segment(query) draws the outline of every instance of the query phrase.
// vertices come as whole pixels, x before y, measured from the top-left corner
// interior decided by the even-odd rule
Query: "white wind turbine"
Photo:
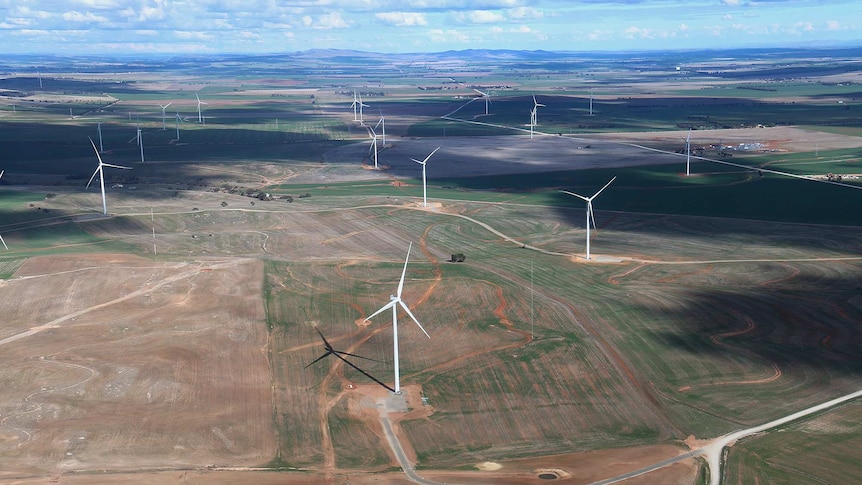
[[[415,159],[411,160],[421,165],[422,165],[423,194],[423,207],[427,207],[427,196],[426,173],[426,166],[428,161],[433,154],[441,148],[438,146],[422,161]]]
[[[412,247],[412,241],[408,248],[407,256],[397,290],[396,295],[390,295],[390,302],[365,319],[365,321],[369,321],[373,317],[392,307],[393,333],[394,359],[394,376],[395,374],[394,389],[396,394],[400,394],[400,379],[398,346],[397,319],[398,307],[400,306],[429,339],[430,336],[421,325],[401,298],[410,251]]]
[[[587,197],[568,191],[560,191],[562,192],[579,198],[587,202],[586,217],[587,238],[586,243],[586,258],[587,260],[591,259],[590,248],[590,224],[592,220],[593,227],[596,227],[593,213],[592,200],[596,197],[615,180],[614,176],[611,180],[591,197]]]
[[[354,121],[359,121],[358,114],[359,102],[357,99],[357,94],[355,89],[354,88],[353,95],[353,102],[351,105],[352,110],[353,108],[354,116]]]
[[[103,167],[108,167],[122,169],[132,169],[129,167],[107,164],[103,162],[98,151],[95,146],[93,139],[89,138],[98,158],[99,164],[88,182],[87,187],[88,188],[97,174],[100,176],[100,183],[103,206],[103,214],[107,216],[107,210],[105,190],[105,185],[103,171]]]
[[[385,123],[385,119],[383,115],[381,110],[380,113],[381,118],[375,126],[375,130],[378,126],[380,126],[382,130],[381,139],[383,145],[385,148],[386,140]]]
[[[8,247],[2,237],[2,235],[0,235],[0,243],[1,241],[3,245],[6,250],[8,250]],[[2,176],[5,172],[5,170],[0,170],[0,178],[2,178]]]
[[[369,154],[373,153],[374,168],[378,170],[378,149],[377,140],[378,136],[372,127],[366,125],[367,131],[368,129],[368,134],[371,140],[371,144],[369,150]]]
[[[546,105],[538,103],[534,95],[533,98],[532,96],[534,103],[533,112],[533,124],[535,125],[539,124],[537,122],[537,109],[540,107],[546,107]]]
[[[141,129],[139,127],[138,132],[138,137],[140,150],[141,162],[143,163],[145,162],[144,157],[144,152]]]
[[[471,88],[475,91],[480,94],[483,99],[484,97],[485,105],[485,115],[489,115],[489,106],[491,103],[490,99],[490,95],[477,89],[473,88]]]
[[[360,125],[364,125],[363,114],[363,108],[365,107],[369,107],[368,105],[364,104],[362,100],[361,93],[359,93],[358,97],[359,103],[358,101],[359,115],[359,120]]]
[[[199,99],[199,97],[197,93],[195,94],[197,101],[197,108],[199,120],[199,123],[203,124],[203,120],[201,108],[201,105],[206,105],[209,103],[203,102]]]
[[[534,105],[531,111],[530,130],[530,138],[533,139],[533,134],[534,128],[537,124],[537,111],[539,107],[545,107],[545,105],[537,103],[535,96],[533,96]]]
[[[690,128],[687,135],[686,140],[685,138],[686,144],[686,176],[690,176],[690,144],[691,128]]]
[[[173,102],[169,102],[169,103],[163,106],[159,104],[160,107],[162,111],[163,125],[163,131],[166,130],[166,115],[165,111],[167,107],[169,107],[172,103]]]
[[[175,118],[176,122],[176,130],[177,142],[179,142],[180,138],[180,134],[179,125],[182,120],[182,119],[178,113],[177,111]]]

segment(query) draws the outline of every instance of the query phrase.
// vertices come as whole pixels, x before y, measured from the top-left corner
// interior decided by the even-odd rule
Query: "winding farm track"
[[[729,433],[713,440],[705,446],[653,464],[625,474],[592,483],[591,485],[607,485],[620,482],[634,477],[643,475],[678,462],[699,456],[704,456],[708,464],[709,481],[710,485],[719,485],[721,481],[721,466],[722,458],[725,447],[731,446],[742,438],[770,430],[777,427],[809,416],[862,397],[862,390],[860,390],[808,408],[761,425]]]

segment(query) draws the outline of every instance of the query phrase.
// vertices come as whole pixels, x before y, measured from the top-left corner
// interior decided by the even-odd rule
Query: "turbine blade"
[[[128,167],[110,164],[104,163],[103,162],[102,166],[107,167],[122,169],[133,169],[130,167]]]
[[[165,109],[171,105],[172,103],[173,102],[169,102],[163,109]]]
[[[365,321],[369,321],[372,318],[376,316],[386,310],[392,307],[395,303],[394,299],[393,301],[391,301],[369,316],[365,318]]]
[[[317,362],[330,355],[331,354],[335,353],[329,350],[321,356],[316,359],[304,367],[307,368]]]
[[[596,197],[612,183],[616,178],[616,176],[614,176],[611,180],[590,198],[590,199],[594,199]]]
[[[333,351],[332,347],[317,327],[314,327],[317,332],[321,338],[324,344],[325,348],[329,351]]]
[[[94,151],[96,154],[100,165],[104,164],[103,163],[100,156],[99,152],[94,143],[91,137],[88,137],[89,141],[91,141],[91,145],[93,146]]]
[[[424,159],[423,164],[424,165],[441,147],[437,146],[439,147],[436,148]]]
[[[91,176],[85,189],[88,189],[95,177],[97,173],[99,173],[101,166],[101,165],[98,167],[97,167],[92,176]]]
[[[425,162],[417,160],[418,159],[412,158],[411,159],[411,160],[421,165],[425,165]]]
[[[595,221],[593,208],[591,203],[588,203],[588,210],[590,217],[592,221],[593,228],[597,231],[597,227]]]
[[[353,357],[367,360],[375,362],[379,362],[381,361],[375,359],[358,355],[346,352],[341,351],[333,350],[333,353],[340,355],[345,355]]]
[[[412,245],[412,241],[411,241],[408,248],[407,257],[405,258],[405,262],[402,273],[397,290],[396,296],[400,299],[402,293],[407,266],[409,260],[409,256]]]
[[[560,191],[560,192],[577,197],[585,201],[589,202],[590,199],[581,195],[569,191],[561,190]]]
[[[346,359],[335,353],[334,355],[364,375],[385,388],[392,392],[396,391],[390,387],[374,377],[370,374],[363,370]]]
[[[0,235],[0,243],[1,241],[3,245],[6,250],[8,250],[8,247],[2,237],[2,235]]]
[[[401,306],[411,319],[415,322],[427,337],[430,338],[430,336],[420,323],[415,317],[407,306],[403,301],[399,300],[398,300]]]

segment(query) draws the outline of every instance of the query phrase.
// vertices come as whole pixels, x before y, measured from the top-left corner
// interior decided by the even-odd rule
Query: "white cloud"
[[[107,18],[100,16],[98,16],[90,12],[83,13],[76,11],[71,11],[63,14],[62,17],[64,21],[71,22],[107,22]]]
[[[309,16],[303,16],[302,21],[303,25],[322,30],[343,29],[349,27],[348,23],[341,17],[341,11],[333,11],[325,14],[319,15],[314,19]]]
[[[209,40],[213,39],[213,36],[205,32],[197,31],[177,31],[173,34],[178,38],[184,40]]]
[[[407,12],[385,12],[375,14],[376,18],[386,23],[397,26],[426,26],[428,23],[425,14],[421,13]]]
[[[646,29],[633,26],[624,29],[624,36],[629,39],[641,38],[642,39],[650,39],[654,37],[653,33],[650,29]]]
[[[541,18],[544,16],[543,12],[534,8],[530,7],[518,7],[508,11],[509,17],[515,19],[536,19]]]
[[[723,20],[729,20],[727,21],[733,20],[733,15],[729,14],[724,14],[722,17]]]
[[[466,42],[470,40],[470,37],[466,34],[460,31],[451,29],[447,30],[439,29],[432,29],[427,33],[433,42],[438,43]]]
[[[117,0],[75,0],[71,3],[79,4],[92,9],[115,9],[119,6]]]
[[[480,24],[485,23],[489,23],[502,22],[506,20],[502,14],[498,12],[486,10],[476,10],[468,12],[460,12],[456,14],[456,18],[461,21],[464,22]]]
[[[832,31],[843,30],[841,25],[839,21],[837,21],[831,20],[826,22],[826,30]]]

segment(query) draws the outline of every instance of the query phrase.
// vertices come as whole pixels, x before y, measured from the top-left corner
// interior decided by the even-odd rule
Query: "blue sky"
[[[268,0],[0,0],[0,49],[6,53],[100,54],[223,53],[278,53],[320,48],[336,48],[383,52],[431,52],[472,48],[587,51],[647,50],[753,47],[796,47],[862,43],[862,3],[857,1],[765,0],[592,0],[574,1],[552,0],[306,0],[290,1]]]

